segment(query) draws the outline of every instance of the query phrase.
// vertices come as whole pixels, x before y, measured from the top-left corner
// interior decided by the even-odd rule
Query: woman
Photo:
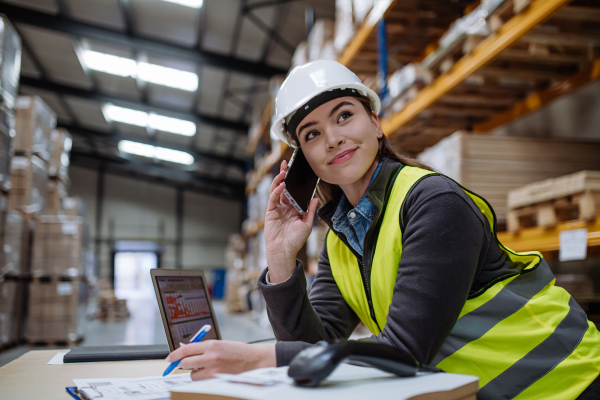
[[[272,326],[278,339],[276,349],[224,342],[185,346],[171,354],[171,361],[186,357],[181,364],[183,368],[205,368],[194,373],[194,378],[209,377],[214,371],[235,372],[263,366],[286,365],[302,349],[317,341],[349,337],[360,320],[372,331],[372,339],[407,352],[423,364],[431,364],[449,372],[477,375],[480,380],[480,398],[600,399],[600,334],[565,290],[554,286],[554,277],[539,252],[514,253],[497,242],[495,215],[486,201],[455,183],[395,151],[383,135],[377,115],[380,108],[379,98],[350,71],[336,62],[320,60],[295,68],[283,84],[276,101],[277,119],[271,131],[293,146],[300,146],[314,172],[321,178],[317,195],[324,204],[318,214],[330,227],[319,261],[319,270],[309,297],[301,264],[295,257],[310,233],[318,199],[313,199],[306,215],[298,214],[283,195],[286,165],[283,161],[279,175],[274,179],[265,220],[265,234],[268,267],[258,281],[266,301]]]

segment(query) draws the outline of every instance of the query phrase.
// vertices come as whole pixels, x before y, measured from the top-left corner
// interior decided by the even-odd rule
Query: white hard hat
[[[317,60],[296,67],[292,70],[283,83],[277,95],[275,102],[275,120],[271,127],[271,132],[292,147],[296,147],[291,135],[294,132],[287,132],[286,118],[292,116],[302,107],[304,116],[320,105],[334,98],[348,95],[366,97],[370,100],[372,109],[378,114],[382,106],[379,97],[375,92],[364,85],[358,77],[345,66],[335,61],[329,60]],[[323,101],[312,104],[306,104],[320,94]],[[340,92],[329,96],[325,93],[340,88]]]

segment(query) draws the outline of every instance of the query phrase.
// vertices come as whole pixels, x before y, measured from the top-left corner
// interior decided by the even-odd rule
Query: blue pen
[[[201,341],[211,329],[211,325],[204,325],[194,336],[191,340],[190,343],[196,343]],[[167,368],[163,374],[163,377],[166,376],[172,372],[175,368],[179,366],[181,359],[177,361],[170,364]]]

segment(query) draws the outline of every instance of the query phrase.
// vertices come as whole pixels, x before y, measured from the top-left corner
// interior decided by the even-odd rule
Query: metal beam
[[[116,144],[121,140],[128,140],[157,146],[190,153],[194,156],[196,160],[200,160],[217,161],[224,164],[235,165],[244,169],[244,161],[226,156],[222,156],[211,153],[200,151],[189,146],[168,141],[152,139],[144,136],[123,133],[107,132],[102,132],[89,128],[85,128],[74,125],[66,124],[59,122],[58,126],[66,129],[71,133],[86,138],[90,138],[97,139],[102,141]]]
[[[129,176],[138,179],[149,181],[154,183],[176,188],[182,187],[186,190],[196,192],[202,194],[223,197],[232,200],[244,200],[244,194],[243,183],[237,184],[229,184],[219,180],[219,185],[215,184],[215,179],[203,178],[193,174],[182,171],[177,171],[148,163],[132,162],[134,161],[85,152],[74,149],[71,152],[71,164],[81,167],[96,170],[100,167],[104,168],[105,172],[114,174],[123,177]]]
[[[130,36],[126,34],[102,27],[73,20],[59,15],[55,16],[2,2],[2,12],[6,14],[11,21],[30,25],[80,37],[84,37],[106,43],[135,50],[161,55],[165,57],[186,60],[199,64],[205,64],[246,74],[255,75],[269,78],[274,75],[287,73],[287,70],[262,63],[257,63],[202,50],[194,49],[158,39],[145,38],[135,35]]]
[[[180,108],[172,107],[156,106],[147,102],[141,102],[123,96],[111,95],[107,95],[95,90],[88,90],[75,88],[45,80],[21,76],[20,81],[20,85],[54,92],[60,95],[66,95],[75,97],[79,97],[103,103],[111,103],[115,105],[149,112],[153,111],[170,117],[192,121],[196,123],[231,129],[242,132],[247,133],[249,128],[247,124],[206,115],[182,113]]]

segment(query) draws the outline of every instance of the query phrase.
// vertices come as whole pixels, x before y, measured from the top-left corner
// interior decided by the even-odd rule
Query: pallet
[[[22,156],[29,157],[36,156],[45,162],[48,163],[50,159],[50,155],[48,151],[47,150],[35,149],[13,149],[14,153],[14,156]]]
[[[509,209],[507,221],[509,231],[514,233],[523,228],[535,226],[546,228],[554,227],[560,222],[571,220],[578,220],[591,221],[600,215],[600,171],[582,171],[577,173],[533,183],[509,192],[507,205]]]

